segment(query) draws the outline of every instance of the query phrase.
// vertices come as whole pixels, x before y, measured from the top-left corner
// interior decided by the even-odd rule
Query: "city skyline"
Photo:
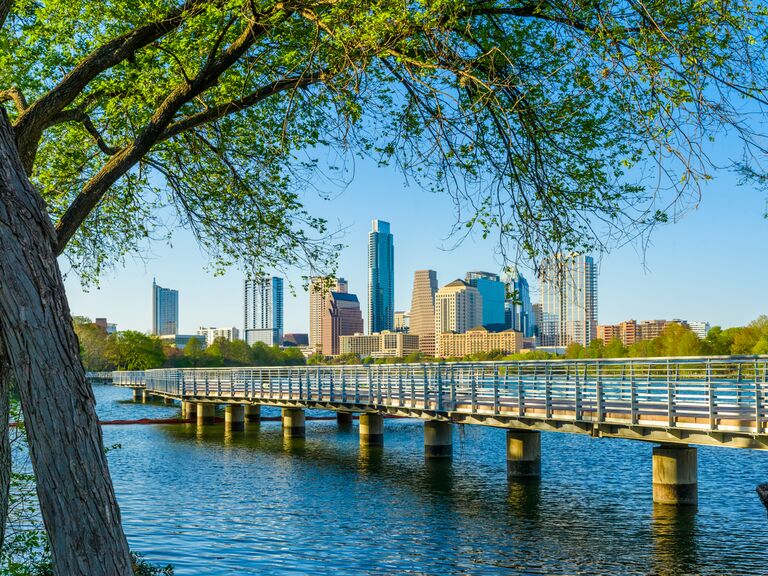
[[[768,271],[754,264],[760,257],[759,243],[744,241],[768,230],[768,223],[762,216],[766,200],[761,193],[731,186],[728,193],[706,192],[701,207],[676,224],[658,228],[644,254],[639,246],[628,245],[605,256],[596,255],[600,279],[600,324],[615,324],[627,319],[688,318],[708,321],[713,325],[733,326],[745,324],[765,311],[759,298],[768,279]],[[350,191],[331,201],[308,200],[307,206],[326,216],[340,206],[339,220],[350,225],[342,240],[349,246],[340,254],[338,274],[346,278],[362,298],[367,282],[367,236],[372,218],[393,220],[398,232],[398,246],[419,248],[401,248],[398,253],[395,287],[395,310],[409,310],[414,270],[433,268],[441,279],[462,278],[471,270],[501,271],[505,264],[494,254],[495,242],[471,237],[453,251],[446,237],[452,220],[452,208],[429,194],[416,192],[400,186],[387,201],[386,192],[396,185],[392,174],[382,169],[382,178],[360,178],[371,190],[363,202],[347,202],[353,195]],[[127,260],[126,266],[104,275],[99,289],[83,292],[74,273],[65,279],[73,315],[108,317],[122,329],[150,331],[146,310],[151,306],[146,286],[160,269],[173,286],[183,289],[184,306],[179,319],[179,333],[194,333],[200,325],[242,325],[242,301],[235,296],[242,290],[242,272],[234,267],[219,277],[205,271],[208,261],[184,232],[174,237],[174,247],[156,243],[147,259]],[[285,275],[285,331],[308,332],[309,294],[300,286],[307,270],[289,269]],[[714,284],[700,282],[701,270],[712,269],[719,262],[741,272],[726,294]],[[523,266],[519,269],[531,283],[531,302],[540,300],[535,274]],[[398,197],[407,197],[413,210],[394,208]],[[426,221],[421,215],[430,209],[436,217]],[[728,187],[728,175],[719,177],[722,189]],[[298,294],[290,294],[290,283]],[[232,297],[213,298],[224,293]]]

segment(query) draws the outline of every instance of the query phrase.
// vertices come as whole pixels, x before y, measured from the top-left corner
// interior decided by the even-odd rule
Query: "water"
[[[768,478],[768,452],[706,448],[699,449],[699,507],[696,513],[652,505],[650,444],[556,433],[542,435],[542,481],[533,483],[508,482],[504,454],[504,431],[477,426],[457,427],[454,436],[454,459],[450,462],[424,461],[422,427],[418,420],[385,420],[385,449],[360,449],[356,426],[341,431],[334,421],[307,421],[307,440],[283,441],[279,422],[266,422],[243,433],[226,433],[220,424],[199,430],[193,425],[104,426],[105,444],[122,444],[108,456],[130,546],[155,563],[174,563],[177,575],[272,574],[561,574],[768,575],[768,518],[753,488]],[[95,389],[101,419],[167,417],[178,414],[178,407],[129,403],[131,391],[99,385]],[[276,409],[262,408],[262,415],[277,415]]]

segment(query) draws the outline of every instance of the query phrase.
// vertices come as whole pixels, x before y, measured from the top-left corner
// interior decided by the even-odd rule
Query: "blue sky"
[[[766,194],[750,187],[738,186],[734,175],[723,171],[707,185],[700,206],[677,223],[658,229],[652,237],[652,244],[644,254],[636,247],[629,246],[599,258],[599,323],[613,323],[628,319],[678,318],[707,321],[725,326],[742,325],[767,311],[768,266],[765,253],[768,223],[763,217],[766,205]],[[439,286],[464,275],[467,270],[500,271],[502,264],[494,252],[494,240],[467,239],[461,246],[451,249],[453,242],[448,236],[455,216],[449,197],[428,193],[407,184],[396,170],[357,162],[355,176],[349,188],[327,200],[308,193],[305,202],[314,213],[326,217],[332,225],[348,227],[342,240],[347,246],[340,256],[339,274],[349,281],[350,291],[357,293],[364,307],[367,297],[367,233],[374,218],[390,221],[395,243],[396,278],[395,300],[398,311],[410,308],[412,278],[415,269],[430,268],[437,270]],[[149,253],[104,276],[100,288],[83,292],[76,276],[68,273],[66,283],[72,314],[92,317],[105,316],[120,329],[149,330],[151,322],[151,284],[154,276],[161,286],[179,289],[180,330],[185,333],[193,332],[201,325],[242,327],[242,274],[235,268],[220,278],[205,271],[207,260],[186,231],[176,232],[171,247],[157,243]],[[286,293],[285,332],[307,332],[308,328],[308,297],[301,285],[302,271],[296,270],[286,279],[294,283],[296,296]]]

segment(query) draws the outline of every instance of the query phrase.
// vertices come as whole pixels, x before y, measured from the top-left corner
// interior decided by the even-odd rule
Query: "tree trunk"
[[[0,340],[18,386],[43,519],[49,537],[56,575],[127,576],[132,574],[130,556],[108,468],[92,390],[86,381],[59,268],[53,251],[55,233],[42,199],[31,186],[20,161],[12,131],[4,111],[0,111]]]
[[[9,506],[9,497],[11,470],[11,450],[9,434],[9,416],[10,368],[5,360],[2,350],[0,348],[0,550],[2,550],[7,522]]]

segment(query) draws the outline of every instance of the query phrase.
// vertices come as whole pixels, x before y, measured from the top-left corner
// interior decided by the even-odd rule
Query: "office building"
[[[587,346],[589,342],[597,337],[597,269],[592,257],[578,254],[564,255],[558,254],[549,258],[543,263],[541,272],[542,320],[540,328],[540,340],[542,346],[566,347],[572,342]]]
[[[251,280],[246,279],[244,283],[244,335],[246,343],[251,346],[257,342],[261,342],[270,346],[278,346],[282,343],[283,333],[284,305],[283,294],[283,279],[279,277],[264,277]]]
[[[530,296],[530,290],[528,282],[524,276],[516,270],[506,278],[506,290],[509,297],[505,302],[505,328],[514,330],[520,332],[526,337],[532,337],[536,335],[536,320],[533,307]]]
[[[363,319],[358,298],[355,294],[331,291],[327,297],[322,321],[323,335],[320,347],[322,354],[328,356],[334,356],[340,354],[339,340],[341,336],[352,335],[363,332]]]
[[[479,290],[482,297],[482,325],[496,330],[504,328],[505,320],[505,309],[506,287],[497,274],[480,271],[467,272],[465,281]]]
[[[216,339],[221,338],[229,341],[233,341],[240,338],[240,330],[236,327],[232,326],[232,327],[221,328],[211,327],[199,327],[196,334],[201,337],[205,346],[210,346]]]
[[[467,330],[463,333],[445,333],[440,334],[438,356],[443,357],[463,357],[471,354],[498,351],[505,355],[518,353],[525,347],[529,347],[531,343],[526,343],[522,333],[512,330],[507,330],[499,332],[493,332],[482,326]]]
[[[357,354],[362,358],[369,356],[374,358],[403,357],[419,351],[419,337],[405,332],[398,332],[387,331],[370,335],[358,334],[340,337],[340,354],[349,353]]]
[[[709,331],[711,327],[709,323],[705,321],[686,321],[686,323],[691,330],[695,334],[702,340],[706,338]]]
[[[435,356],[435,297],[437,290],[437,276],[435,270],[417,270],[414,274],[414,278],[410,316],[409,334],[419,336],[419,346],[422,353],[427,356]]]
[[[177,333],[178,329],[178,291],[159,286],[153,278],[152,293],[152,335],[172,335]]]
[[[328,299],[330,292],[344,293],[348,293],[348,282],[343,278],[316,276],[310,278],[309,293],[310,298],[309,339],[309,347],[315,351],[321,351],[323,336],[323,322]]]
[[[372,229],[368,236],[368,333],[379,332],[392,329],[394,325],[394,254],[393,237],[390,231],[390,223],[375,219],[372,223]]]
[[[482,296],[478,289],[464,281],[457,279],[438,290],[435,296],[435,327],[436,351],[440,351],[440,340],[443,333],[463,333],[468,330],[482,325]]]
[[[287,347],[308,347],[309,338],[307,333],[285,333],[283,339],[282,346]]]
[[[402,311],[395,311],[394,316],[394,325],[393,330],[399,332],[409,332],[410,324],[410,313]]]
[[[106,318],[95,318],[94,323],[97,326],[101,328],[108,334],[113,334],[117,332],[117,325],[114,323],[109,323]]]

